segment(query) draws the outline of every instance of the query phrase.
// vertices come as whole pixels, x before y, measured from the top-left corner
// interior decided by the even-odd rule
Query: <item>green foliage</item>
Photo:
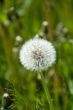
[[[50,92],[52,99],[53,104],[54,106],[54,110],[73,110],[73,59],[73,13],[72,15],[73,9],[73,1],[71,0],[16,0],[0,0],[0,107],[2,107],[2,103],[3,95],[6,92],[12,95],[13,93],[13,97],[11,97],[13,100],[11,108],[6,108],[5,110],[33,110],[49,110],[49,106],[41,83],[41,80],[36,73],[27,70],[20,64],[19,59],[19,51],[23,43],[32,38],[38,33],[40,32],[42,26],[43,20],[47,20],[49,24],[48,29],[49,33],[48,31],[47,39],[51,41],[55,47],[56,49],[57,55],[57,59],[55,65],[45,72],[44,70],[44,75],[46,82],[46,84]],[[17,35],[18,36],[22,36],[21,37],[23,40],[21,42],[16,40]]]

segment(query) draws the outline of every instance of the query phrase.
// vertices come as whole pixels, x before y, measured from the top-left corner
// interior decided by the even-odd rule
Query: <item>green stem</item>
[[[53,104],[51,98],[49,91],[46,84],[45,79],[42,72],[41,74],[40,72],[42,84],[44,89],[47,100],[50,108],[50,110],[54,110]]]

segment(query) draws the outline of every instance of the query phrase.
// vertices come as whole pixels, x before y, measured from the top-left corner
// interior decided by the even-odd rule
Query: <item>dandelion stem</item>
[[[51,98],[49,91],[46,84],[45,79],[42,72],[39,74],[41,75],[41,79],[42,83],[45,93],[47,99],[50,109],[50,110],[54,110],[53,104]]]

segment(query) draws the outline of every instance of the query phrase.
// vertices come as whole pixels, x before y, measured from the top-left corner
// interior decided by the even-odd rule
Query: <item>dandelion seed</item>
[[[29,70],[36,71],[40,71],[45,70],[49,67],[55,62],[56,58],[56,52],[52,44],[53,43],[51,43],[46,40],[39,38],[36,38],[32,39],[25,43],[22,47],[20,51],[20,56],[19,54],[20,60],[20,61],[24,67],[28,69]]]

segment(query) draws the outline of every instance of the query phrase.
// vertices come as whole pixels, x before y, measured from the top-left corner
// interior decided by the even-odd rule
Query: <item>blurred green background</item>
[[[35,73],[27,70],[20,64],[19,57],[19,51],[23,43],[32,38],[41,30],[43,21],[47,20],[49,24],[48,28],[48,32],[47,39],[52,42],[56,49],[57,57],[57,59],[55,65],[50,68],[45,73],[44,71],[44,76],[51,95],[52,97],[52,101],[54,105],[54,110],[73,110],[73,0],[16,0],[0,0],[0,107],[2,107],[2,99],[4,92],[10,92],[15,95],[11,98],[15,99],[12,103],[14,108],[10,107],[9,109],[7,108],[4,110],[49,110],[49,107],[45,96],[40,77]]]

